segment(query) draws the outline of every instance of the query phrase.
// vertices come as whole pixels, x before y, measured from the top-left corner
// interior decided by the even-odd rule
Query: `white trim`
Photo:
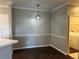
[[[61,38],[66,39],[66,37],[61,35],[53,34],[50,35],[53,36]]]
[[[51,44],[50,46],[54,48],[59,51],[65,55],[66,55],[68,54],[63,51],[59,49]]]
[[[0,5],[0,8],[9,8],[9,6],[7,5]]]
[[[58,9],[68,4],[66,3],[64,3],[51,10],[40,9],[39,11],[46,12],[53,12]],[[36,11],[38,10],[33,8],[29,8],[17,7],[12,7],[15,9],[20,9],[29,10]]]
[[[40,36],[47,35],[51,35],[49,34],[24,34],[22,35],[12,35],[15,36]]]
[[[43,45],[35,46],[31,46],[19,48],[13,48],[13,50],[17,50],[24,49],[33,48],[44,47],[50,46],[54,48],[59,51],[65,55],[66,55],[68,54],[63,51],[57,48],[51,44],[47,44],[49,45]]]
[[[53,12],[58,9],[68,4],[66,3],[64,3],[51,10],[40,9],[39,11],[46,12]],[[15,9],[20,9],[29,10],[36,11],[38,10],[33,8],[29,8],[19,7],[12,7]]]
[[[15,9],[20,9],[27,10],[36,11],[38,10],[33,8],[29,8],[17,7],[12,7]],[[50,12],[50,10],[39,9],[39,11],[44,12]]]
[[[63,7],[67,5],[67,3],[64,3],[55,8],[51,10],[53,12],[58,9]]]
[[[51,36],[49,35],[53,36],[65,39],[66,37],[61,35],[53,34],[29,34],[17,35],[18,34],[12,36],[19,36],[17,37],[21,36],[25,36],[23,37],[28,36],[46,36],[44,35],[49,36]]]
[[[46,45],[44,45],[32,46],[25,47],[19,48],[13,48],[13,50],[24,49],[33,48],[44,47],[50,46],[50,44]]]

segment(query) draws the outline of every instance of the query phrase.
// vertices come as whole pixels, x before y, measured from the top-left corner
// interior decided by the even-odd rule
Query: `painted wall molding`
[[[30,46],[19,48],[13,48],[13,50],[24,49],[33,48],[44,47],[50,46],[50,44],[46,44],[48,45],[42,45],[34,46]]]
[[[12,7],[15,9],[21,9],[26,10],[37,11],[37,9],[30,8],[26,8],[18,7]],[[39,9],[39,11],[44,12],[50,12],[50,10],[47,10]]]
[[[53,12],[59,9],[60,8],[61,8],[67,5],[67,3],[64,3],[51,10],[51,12]]]
[[[19,48],[13,48],[13,50],[25,49],[32,48],[36,48],[43,47],[52,46],[50,47],[54,48],[59,51],[65,55],[66,55],[68,54],[63,51],[57,48],[51,44],[47,44],[49,45],[42,45],[34,46],[30,46]]]
[[[38,11],[47,12],[53,12],[58,9],[68,4],[69,3],[64,3],[51,10],[47,10],[41,9]],[[29,8],[17,7],[12,7],[15,9],[21,9],[28,10],[37,11],[37,9]]]
[[[25,36],[23,37],[28,36],[41,36],[48,35],[49,36],[51,34],[25,34],[21,35],[12,35],[15,36]]]
[[[0,8],[9,8],[9,6],[7,5],[0,5]]]
[[[12,36],[18,36],[16,37],[23,36],[25,37],[26,36],[53,36],[61,38],[66,39],[66,37],[61,35],[53,34],[29,34],[17,35],[18,34]]]
[[[50,35],[53,36],[60,38],[66,39],[66,37],[61,35],[53,34]]]

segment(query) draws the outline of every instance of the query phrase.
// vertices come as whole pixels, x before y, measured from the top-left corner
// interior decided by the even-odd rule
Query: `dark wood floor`
[[[29,49],[19,50],[15,50],[13,54],[13,59],[74,59],[68,56],[63,55],[63,54],[51,47],[44,47],[42,48],[37,48]]]
[[[78,50],[71,48],[70,49],[70,53],[74,53],[78,52]]]

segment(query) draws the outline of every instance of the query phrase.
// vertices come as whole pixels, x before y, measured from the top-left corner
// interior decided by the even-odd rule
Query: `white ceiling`
[[[43,10],[50,10],[56,7],[61,4],[65,3],[67,1],[65,0],[13,0],[13,7],[25,8],[28,9],[26,8],[32,9],[36,9],[36,5],[39,4],[40,4],[40,9]]]

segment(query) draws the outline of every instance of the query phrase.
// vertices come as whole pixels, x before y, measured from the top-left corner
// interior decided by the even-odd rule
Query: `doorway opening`
[[[70,7],[69,5],[69,38],[68,51],[68,55],[72,57],[74,59],[78,59],[78,48],[79,34],[79,17],[78,10],[79,12],[79,7],[71,5]]]

